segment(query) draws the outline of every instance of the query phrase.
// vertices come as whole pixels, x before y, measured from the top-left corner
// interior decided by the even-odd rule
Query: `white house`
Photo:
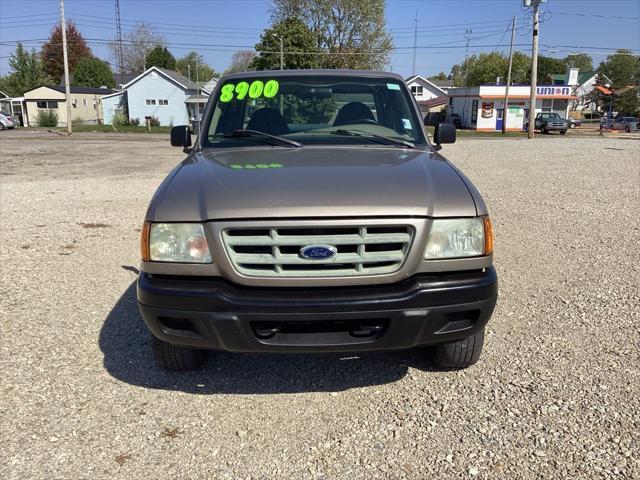
[[[571,110],[588,111],[596,111],[597,105],[591,101],[591,96],[595,88],[599,73],[596,71],[580,71],[577,69],[569,69],[568,73],[553,75],[552,79],[555,85],[567,85],[574,86],[574,93],[576,98],[572,101],[570,106]],[[605,76],[604,76],[606,82],[613,83]]]
[[[419,75],[414,75],[404,80],[417,102],[422,113],[424,114],[431,111],[438,111],[447,104],[448,97],[447,92],[431,81]]]
[[[111,124],[115,115],[127,111],[129,119],[138,119],[142,125],[149,119],[154,118],[158,119],[161,125],[184,125],[199,119],[210,94],[215,86],[215,81],[210,81],[204,84],[197,84],[177,72],[153,66],[148,69],[122,86],[122,91],[107,95],[102,98],[105,124]]]
[[[482,131],[490,131],[501,130],[504,119],[505,104],[504,104],[506,85],[484,85],[475,87],[450,89],[450,95],[448,115],[455,114],[460,116],[462,127]],[[565,119],[568,115],[569,101],[577,99],[573,94],[573,86],[543,85],[536,87],[536,101],[535,112],[555,112]],[[531,85],[512,85],[509,90],[508,107],[506,118],[506,129],[512,131],[524,130],[527,126],[530,103]]]

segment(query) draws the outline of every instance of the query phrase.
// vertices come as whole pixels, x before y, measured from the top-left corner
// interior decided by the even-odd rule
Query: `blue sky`
[[[464,59],[465,29],[470,29],[470,53],[497,50],[508,52],[510,36],[508,29],[511,18],[516,16],[518,24],[516,44],[523,44],[518,49],[530,52],[531,32],[530,17],[521,0],[387,0],[387,26],[391,31],[396,48],[391,57],[390,69],[405,76],[412,74],[414,18],[418,14],[418,32],[416,60],[416,73],[430,75],[443,71],[449,73],[452,65]],[[153,25],[165,38],[172,53],[178,57],[193,49],[198,50],[216,71],[224,70],[229,64],[233,51],[251,47],[258,41],[260,33],[269,23],[270,0],[120,0],[123,30],[130,30],[136,21],[144,21]],[[586,52],[593,56],[596,65],[614,49],[625,48],[640,52],[640,0],[548,0],[542,7],[541,54],[562,57],[572,52]],[[8,58],[18,40],[24,41],[26,46],[38,49],[59,15],[59,0],[0,0],[0,76],[8,73]],[[65,0],[66,16],[75,22],[97,56],[113,62],[105,43],[115,37],[114,0]]]

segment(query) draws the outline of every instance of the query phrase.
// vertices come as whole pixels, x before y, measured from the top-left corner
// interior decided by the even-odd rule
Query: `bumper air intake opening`
[[[388,326],[389,320],[385,318],[373,319],[364,319],[321,321],[296,321],[278,322],[258,321],[250,323],[252,331],[258,340],[268,343],[289,344],[309,344],[313,343],[322,344],[326,343],[337,344],[359,343],[372,341],[382,337]]]
[[[192,323],[189,319],[163,316],[159,316],[158,319],[162,329],[166,334],[188,337],[202,337],[198,331],[194,328]]]
[[[480,310],[469,310],[465,311],[457,311],[446,314],[446,324],[436,332],[437,334],[454,332],[472,328],[478,320],[480,316]]]

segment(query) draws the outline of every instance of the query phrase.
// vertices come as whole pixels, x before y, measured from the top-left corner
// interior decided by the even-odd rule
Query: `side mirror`
[[[172,146],[187,148],[192,145],[190,126],[182,125],[172,127],[170,135],[171,141]]]
[[[434,135],[433,139],[437,149],[440,149],[441,144],[446,144],[455,143],[456,139],[456,128],[454,124],[448,123],[438,123],[435,128]]]

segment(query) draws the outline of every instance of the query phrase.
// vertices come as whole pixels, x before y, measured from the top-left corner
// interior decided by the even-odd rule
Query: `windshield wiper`
[[[253,137],[262,137],[265,141],[270,140],[284,146],[297,147],[302,147],[304,144],[279,136],[273,135],[263,132],[255,130],[247,129],[240,129],[234,131],[230,134],[223,135],[223,138],[230,138]]]
[[[393,144],[402,146],[408,148],[415,148],[415,144],[406,140],[397,139],[390,137],[375,134],[363,131],[358,130],[346,129],[338,129],[330,132],[329,133],[337,135],[351,136],[355,136],[369,138],[388,145]]]

